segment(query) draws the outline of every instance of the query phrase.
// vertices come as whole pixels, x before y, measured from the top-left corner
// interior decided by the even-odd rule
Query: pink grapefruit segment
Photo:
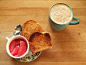
[[[18,54],[18,56],[21,56],[26,52],[27,48],[26,43],[24,41],[20,41],[20,46]]]
[[[16,46],[11,53],[13,56],[18,54],[19,46]]]
[[[16,41],[14,39],[10,44],[9,49],[11,53],[14,49],[16,44],[15,45]]]

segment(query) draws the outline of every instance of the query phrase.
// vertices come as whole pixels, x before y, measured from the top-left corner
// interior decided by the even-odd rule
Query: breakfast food
[[[16,39],[12,41],[9,46],[9,50],[12,55],[18,57],[23,55],[27,50],[27,43],[22,39]]]
[[[35,32],[44,32],[43,28],[35,21],[31,20],[30,20],[26,22],[25,22],[22,27],[22,32],[19,34],[21,35],[25,37],[26,37],[27,40],[29,40],[31,34],[33,34]]]
[[[52,48],[51,39],[50,35],[48,34],[50,33],[43,33],[44,31],[42,27],[35,21],[31,20],[30,20],[26,22],[25,22],[22,27],[22,32],[19,34],[21,35],[25,37],[26,37],[27,41],[28,39],[30,49],[33,54],[37,53],[35,52],[40,52],[40,51]]]
[[[30,48],[33,54],[36,54],[34,53],[39,52],[43,50],[50,49],[52,48],[51,39],[50,35],[48,34],[50,33],[42,33],[37,32],[33,33],[30,37],[29,41],[30,45],[29,43],[30,47]]]

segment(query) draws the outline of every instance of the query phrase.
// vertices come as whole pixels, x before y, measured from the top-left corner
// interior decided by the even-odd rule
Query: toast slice
[[[34,55],[37,51],[38,52],[48,49],[51,49],[52,47],[51,41],[51,37],[50,37],[49,33],[42,33],[37,32],[33,33],[30,37],[29,41],[30,49]]]
[[[22,27],[22,32],[19,34],[21,35],[25,37],[26,37],[27,40],[29,40],[31,34],[33,34],[35,32],[44,32],[43,28],[35,21],[31,20],[30,20],[26,22],[25,22]]]

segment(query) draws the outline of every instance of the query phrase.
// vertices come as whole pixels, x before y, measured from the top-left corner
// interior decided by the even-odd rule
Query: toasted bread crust
[[[37,32],[33,33],[30,37],[29,41],[30,45],[29,43],[30,47],[30,48],[33,54],[36,54],[34,53],[39,52],[47,49],[51,49],[52,47],[51,41],[51,37],[50,37],[49,33],[42,33]]]
[[[35,21],[31,20],[30,20],[26,22],[25,22],[22,27],[22,32],[19,34],[25,37],[29,40],[31,34],[33,34],[35,32],[44,32],[43,28]]]

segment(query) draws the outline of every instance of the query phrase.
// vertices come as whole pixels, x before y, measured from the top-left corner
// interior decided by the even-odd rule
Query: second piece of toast
[[[38,52],[48,49],[51,49],[52,47],[51,41],[51,37],[50,37],[49,33],[42,33],[37,32],[33,33],[30,37],[29,42],[30,43],[29,46],[30,44],[30,49],[34,55],[37,51]]]

